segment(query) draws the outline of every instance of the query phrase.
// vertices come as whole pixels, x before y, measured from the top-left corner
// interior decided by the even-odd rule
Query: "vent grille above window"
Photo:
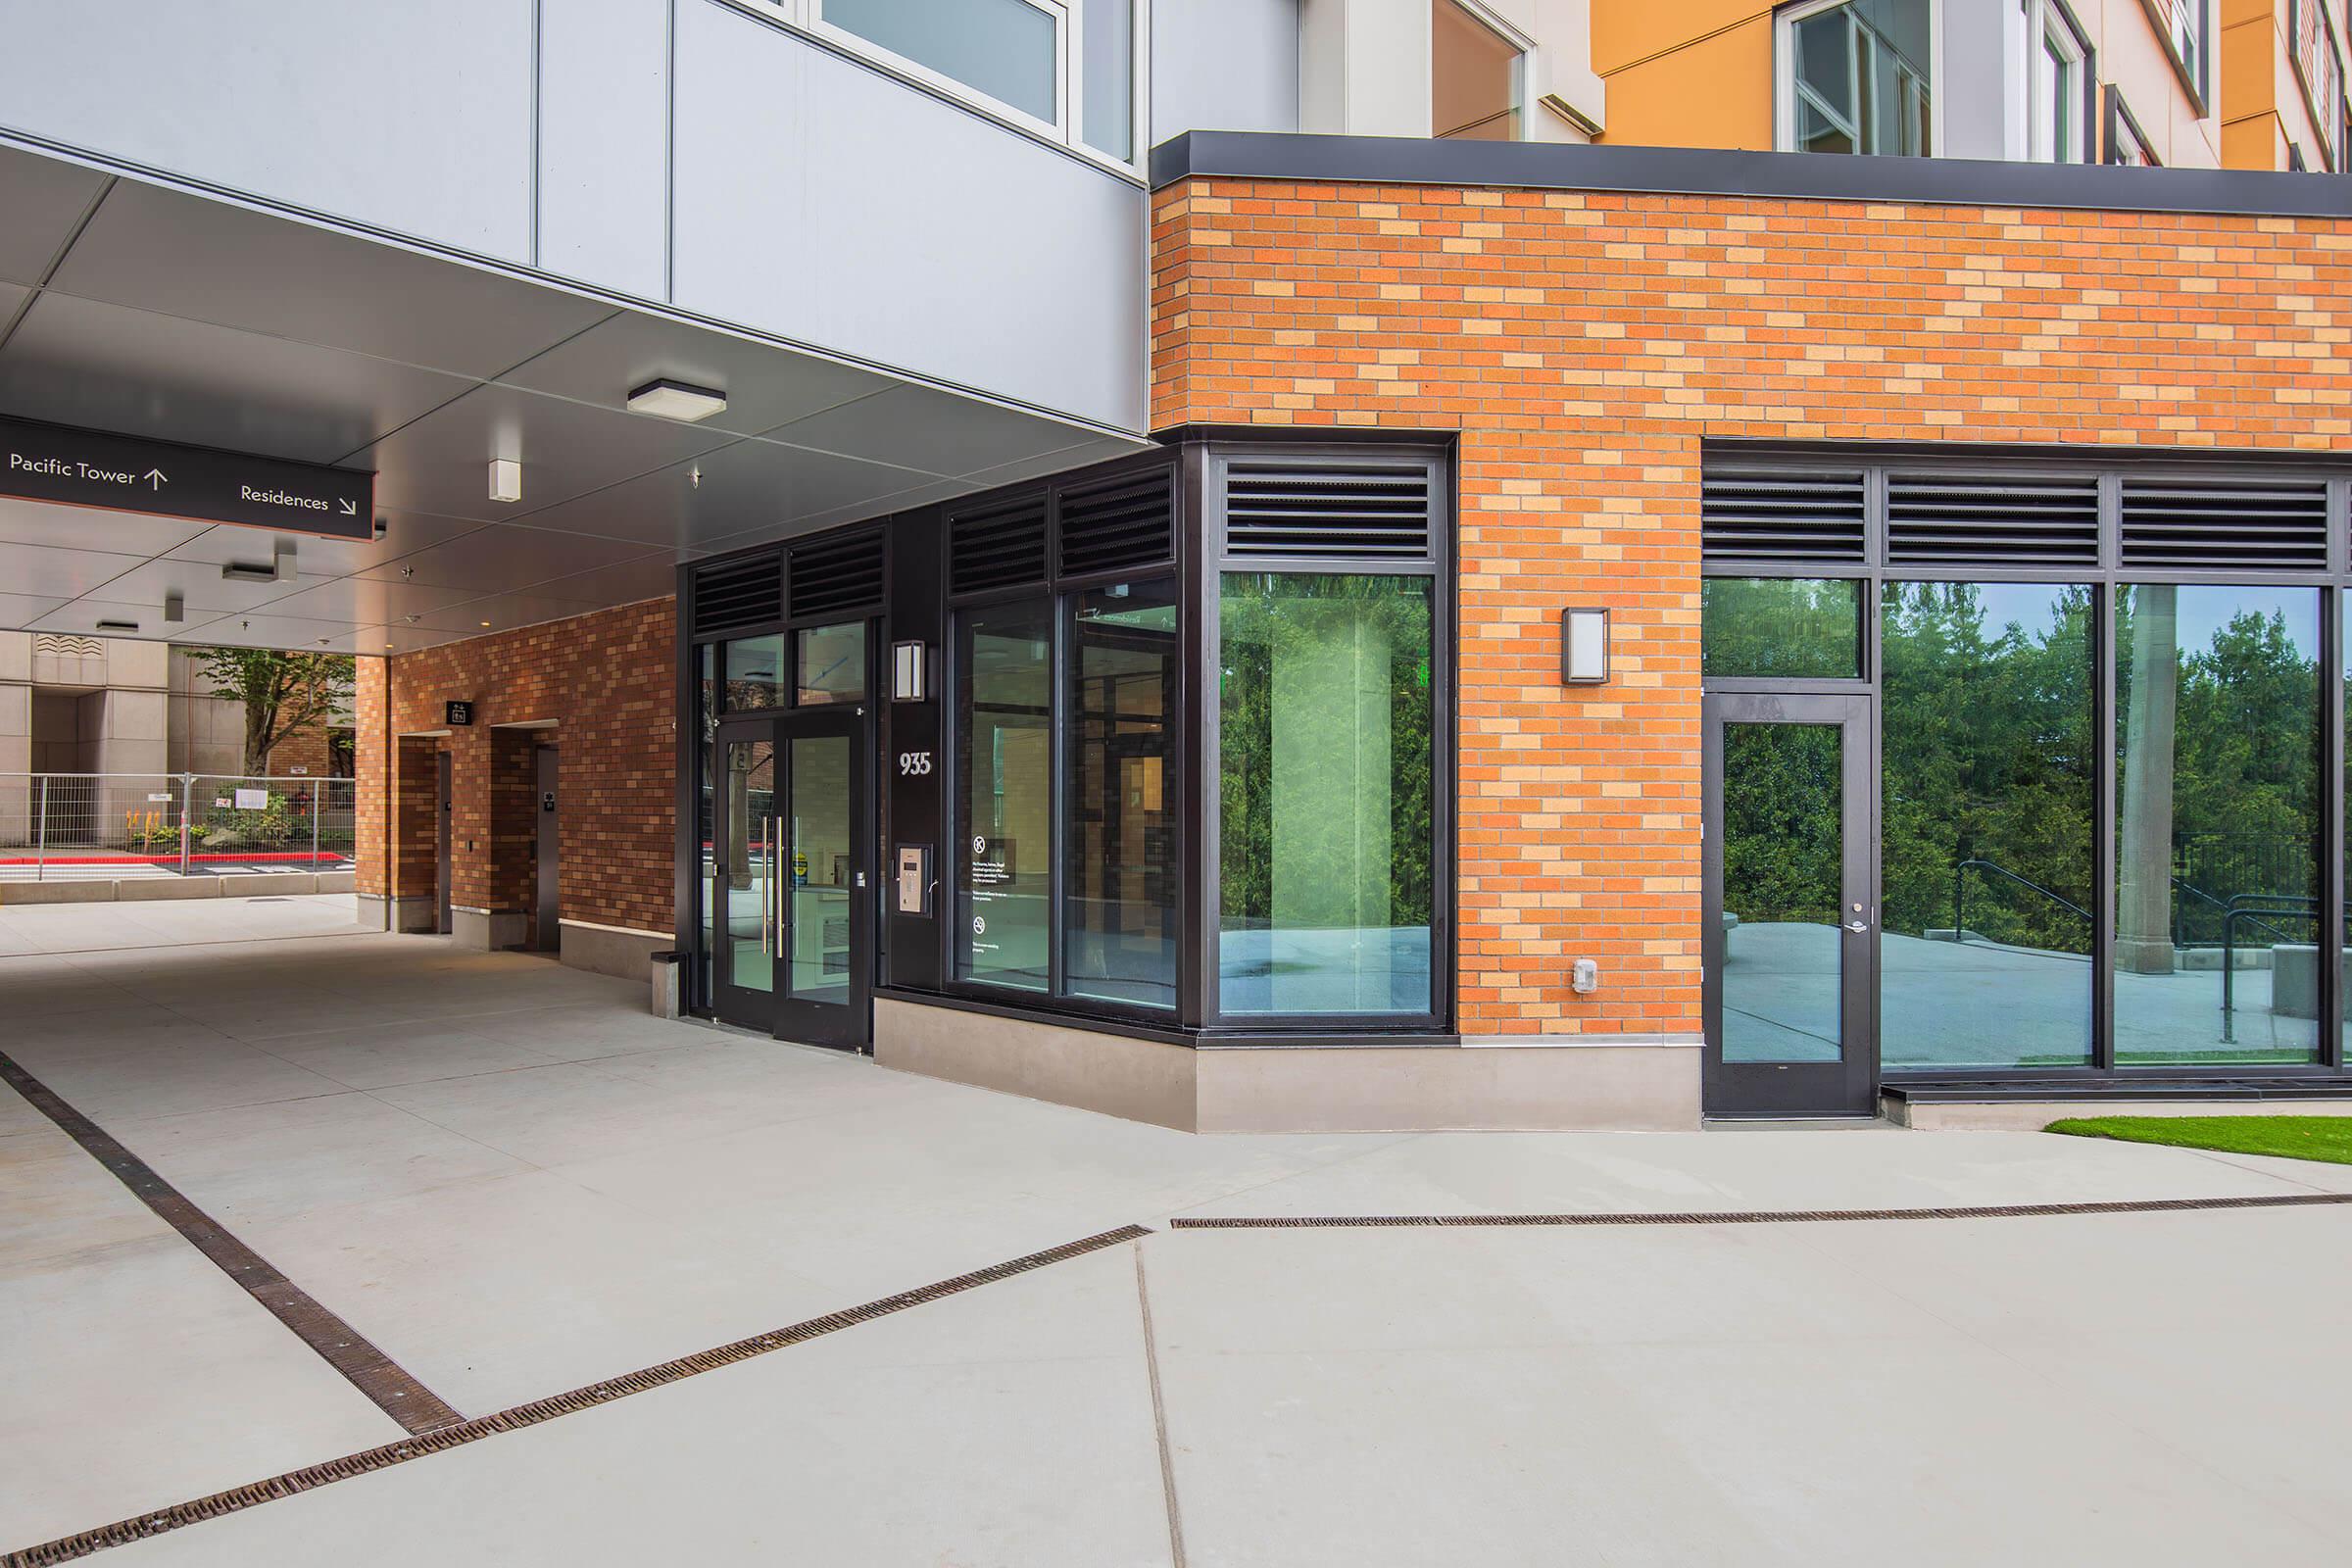
[[[1173,469],[1161,466],[1148,471],[1062,490],[1059,500],[1059,573],[1070,576],[1159,565],[1173,557]]]
[[[1709,561],[1792,559],[1860,564],[1866,559],[1866,487],[1862,471],[1766,470],[1710,471],[1702,478],[1702,556]]]
[[[1432,482],[1428,468],[1372,465],[1323,465],[1237,460],[1228,465],[1226,483],[1226,551],[1234,557],[1306,557],[1348,560],[1426,559],[1433,550]]]
[[[879,531],[865,530],[839,536],[830,536],[792,548],[789,553],[789,604],[793,618],[822,615],[853,616],[880,610],[884,591],[884,537]]]
[[[2325,569],[2328,563],[2328,512],[2326,484],[2314,481],[2240,481],[2202,479],[2127,479],[2121,491],[2121,557],[2124,566],[2295,568]]]
[[[1046,500],[1043,488],[967,510],[951,517],[952,590],[963,594],[1044,581],[1047,571]]]
[[[1893,564],[2059,564],[2097,565],[2099,552],[2098,481],[2089,477],[2002,479],[1961,474],[1890,474],[1887,480],[1887,560]]]
[[[781,559],[771,554],[746,560],[698,567],[694,575],[694,629],[697,635],[732,631],[773,623],[783,617]]]

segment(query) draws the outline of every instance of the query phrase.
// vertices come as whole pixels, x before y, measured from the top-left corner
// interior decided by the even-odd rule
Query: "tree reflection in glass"
[[[1723,732],[1723,877],[1725,921],[1722,1014],[1722,1058],[1728,1062],[1817,1062],[1838,1060],[1841,1054],[1842,734],[1835,725],[1730,722]]]

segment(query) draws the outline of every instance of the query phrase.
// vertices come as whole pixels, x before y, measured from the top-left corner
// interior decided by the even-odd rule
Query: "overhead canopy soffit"
[[[338,540],[0,499],[0,627],[91,634],[102,620],[136,622],[139,638],[378,654],[415,649],[671,593],[676,563],[931,502],[1140,449],[1141,441],[544,283],[0,145],[0,415],[376,472],[376,540]],[[725,412],[692,425],[625,412],[627,392],[661,376],[726,391]],[[295,546],[292,580],[224,580],[223,564],[270,562],[278,539]],[[490,461],[521,462],[523,500],[511,505],[489,500]],[[163,621],[167,594],[185,604],[180,623]]]

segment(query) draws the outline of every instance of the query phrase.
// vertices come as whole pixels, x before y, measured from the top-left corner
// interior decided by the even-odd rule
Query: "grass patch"
[[[2062,1119],[2049,1124],[2044,1131],[2057,1134],[2352,1164],[2352,1116],[2247,1115],[2243,1116],[2123,1116]]]

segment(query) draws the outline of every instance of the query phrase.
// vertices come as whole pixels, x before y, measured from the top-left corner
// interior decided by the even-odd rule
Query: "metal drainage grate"
[[[2127,1200],[2038,1204],[1837,1210],[1482,1215],[1174,1218],[1171,1229],[1392,1228],[1455,1228],[1620,1226],[1685,1226],[1969,1219],[2144,1213],[2352,1204],[2352,1193],[2175,1200]]]
[[[12,1552],[0,1558],[0,1568],[44,1568],[234,1512],[476,1442],[496,1434],[520,1430],[986,1285],[1149,1236],[1149,1228],[1130,1225],[599,1383],[427,1432],[417,1436]]]

